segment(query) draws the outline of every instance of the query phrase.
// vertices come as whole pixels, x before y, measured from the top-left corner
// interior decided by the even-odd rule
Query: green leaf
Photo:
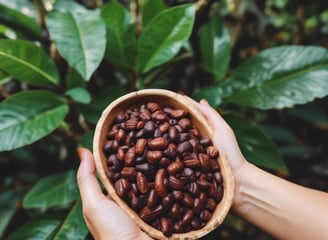
[[[65,239],[84,240],[86,236],[88,233],[88,229],[85,223],[82,212],[82,203],[81,199],[78,199],[66,217],[64,221],[53,239],[56,240],[56,239],[60,240]]]
[[[39,85],[41,86],[51,84],[59,84],[59,75],[56,66],[49,56],[43,51],[43,49],[31,42],[22,40],[6,40],[2,39],[4,40],[0,40],[0,70],[1,70],[14,77],[21,81],[34,85]]]
[[[96,10],[77,11],[73,9],[69,9],[65,12],[61,11],[53,11],[48,14],[46,18],[46,24],[50,34],[51,39],[53,40],[61,55],[74,69],[78,71],[85,80],[89,80],[94,71],[96,70],[104,56],[106,45],[106,31],[104,22],[100,16],[100,12]],[[81,7],[77,4],[71,4],[74,5]]]
[[[105,58],[112,62],[115,65],[128,69],[133,69],[136,52],[137,41],[136,34],[136,27],[128,11],[119,3],[115,1],[112,1],[104,6],[101,13],[106,25],[106,31],[107,45],[106,49]]]
[[[77,187],[76,178],[76,172],[73,170],[69,170],[71,171],[64,172],[50,176],[44,178],[38,181],[29,192],[25,195],[23,202],[24,207],[29,208],[36,208],[49,207],[67,204],[72,202],[77,199],[78,199],[79,195]]]
[[[151,20],[158,14],[167,8],[163,0],[155,0],[157,1],[151,0],[146,0],[143,6],[142,7],[142,21],[143,27],[146,27]]]
[[[0,3],[0,22],[5,25],[9,27],[14,31],[17,33],[22,34],[27,39],[41,39],[40,28],[35,20],[19,11],[4,5],[4,4]],[[20,4],[16,3],[17,5],[21,5],[25,4],[21,2],[19,3]],[[26,8],[27,10],[27,6],[23,6]]]
[[[81,87],[76,87],[71,89],[66,92],[66,95],[70,96],[73,100],[79,103],[86,104],[90,103],[91,101],[91,97],[89,93],[85,88]]]
[[[1,211],[0,226],[0,238],[1,238],[8,224],[12,218],[15,213],[17,209],[16,205],[18,201],[22,200],[23,193],[22,191],[10,190],[8,191],[2,192],[0,195],[0,207]]]
[[[92,131],[89,131],[83,135],[81,137],[79,142],[79,146],[89,149],[92,149],[93,147],[93,142],[94,130],[90,130]]]
[[[62,221],[63,216],[64,218],[63,212],[58,212],[54,213],[47,213],[36,218],[28,222],[21,227],[17,230],[12,233],[9,237],[9,240],[22,240],[20,239],[29,240],[52,240],[56,231],[60,225]]]
[[[191,34],[195,17],[195,6],[192,4],[185,4],[165,10],[160,13],[155,17],[152,20],[146,27],[140,37],[138,47],[137,66],[138,72],[144,73],[155,67],[172,59],[179,51],[184,43],[187,41]]]
[[[310,46],[285,46],[281,47],[277,47],[265,50],[252,57],[238,67],[231,77],[230,81],[231,87],[235,90],[228,100],[233,103],[241,105],[264,109],[289,107],[295,104],[302,104],[328,95],[328,50],[320,47]]]
[[[259,126],[252,122],[251,122],[231,114],[225,117],[226,121],[227,121],[234,131],[240,147],[246,159],[251,162],[259,166],[270,169],[282,171],[287,173],[288,170],[276,146],[272,141]]]
[[[20,92],[9,97],[0,104],[0,151],[9,150],[33,143],[53,131],[65,117],[68,111],[68,107],[65,100],[48,91],[35,90]]]
[[[201,66],[207,71],[211,73],[215,76],[217,80],[222,80],[225,76],[227,72],[230,60],[231,50],[230,41],[230,37],[228,32],[219,16],[213,16],[210,20],[206,25],[202,26],[199,32],[199,45],[201,57]]]
[[[210,86],[201,88],[196,90],[195,93],[193,93],[192,97],[196,100],[198,101],[202,99],[206,99],[210,104],[212,106],[219,106],[222,102],[222,90],[219,86],[213,85],[215,86]]]

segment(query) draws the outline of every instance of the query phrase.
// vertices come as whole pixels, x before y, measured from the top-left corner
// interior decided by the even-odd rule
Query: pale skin
[[[236,185],[231,211],[255,226],[261,229],[277,239],[288,240],[310,239],[321,240],[328,239],[328,193],[323,192],[303,187],[290,182],[269,173],[248,162],[241,153],[233,131],[216,110],[209,106],[206,101],[193,102],[204,115],[214,130],[212,138],[214,145],[219,149],[221,154],[225,154],[229,159]],[[129,216],[108,197],[103,194],[95,175],[95,165],[92,153],[88,150],[80,148],[79,153],[81,161],[77,176],[78,184],[82,199],[84,218],[91,233],[95,239],[152,239],[141,231]]]

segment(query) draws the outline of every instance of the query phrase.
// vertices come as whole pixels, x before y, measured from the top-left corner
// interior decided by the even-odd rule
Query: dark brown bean
[[[160,228],[164,235],[166,236],[170,236],[173,232],[173,225],[171,220],[167,217],[162,217],[160,220]]]
[[[165,197],[165,196],[167,192],[167,188],[164,182],[164,178],[165,179],[167,174],[166,169],[159,169],[156,174],[155,179],[155,189],[157,194],[161,197]]]
[[[161,137],[156,137],[158,138],[150,139],[148,142],[148,146],[150,150],[163,150],[168,146],[168,142],[165,138]]]
[[[148,185],[149,185],[148,181],[146,177],[143,173],[139,172],[137,172],[136,177],[136,182],[138,190],[143,194],[145,194],[148,190]]]
[[[128,193],[130,189],[131,185],[131,184],[128,180],[124,178],[121,178],[115,182],[115,187],[114,185],[116,193],[122,198],[124,198]]]
[[[156,206],[158,202],[158,196],[155,190],[156,189],[151,189],[149,192],[147,200],[147,206],[150,208],[152,208]]]
[[[177,173],[181,172],[184,166],[185,165],[181,162],[174,162],[170,164],[167,168],[167,170],[168,174],[173,175],[177,174]]]

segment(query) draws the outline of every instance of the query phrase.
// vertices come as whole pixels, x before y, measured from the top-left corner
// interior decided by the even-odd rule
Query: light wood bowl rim
[[[157,102],[156,98],[169,100],[171,105],[182,107],[190,113],[192,122],[198,127],[199,127],[203,135],[212,136],[213,130],[203,115],[189,98],[187,98],[180,94],[168,90],[158,89],[145,89],[126,94],[110,103],[103,112],[97,123],[93,140],[93,152],[95,160],[96,168],[99,177],[110,197],[134,220],[139,227],[150,236],[156,239],[197,239],[207,234],[219,226],[223,221],[231,208],[234,192],[234,180],[228,159],[228,158],[221,153],[218,159],[223,179],[224,195],[213,214],[213,216],[207,224],[202,229],[191,231],[184,233],[175,233],[168,237],[167,237],[160,231],[147,224],[117,195],[113,186],[106,175],[107,164],[106,163],[106,158],[103,152],[103,145],[107,131],[111,122],[114,117],[113,114],[139,104],[141,102],[145,103],[151,100]],[[202,127],[198,125],[202,123]]]

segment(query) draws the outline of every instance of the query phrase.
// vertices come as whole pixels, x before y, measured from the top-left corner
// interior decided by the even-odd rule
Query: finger
[[[96,203],[100,200],[106,197],[103,194],[95,174],[96,169],[92,153],[88,150],[84,148],[79,148],[78,152],[79,152],[80,157],[81,161],[77,174],[77,181],[81,196],[83,202],[86,203],[92,203],[90,204]]]

